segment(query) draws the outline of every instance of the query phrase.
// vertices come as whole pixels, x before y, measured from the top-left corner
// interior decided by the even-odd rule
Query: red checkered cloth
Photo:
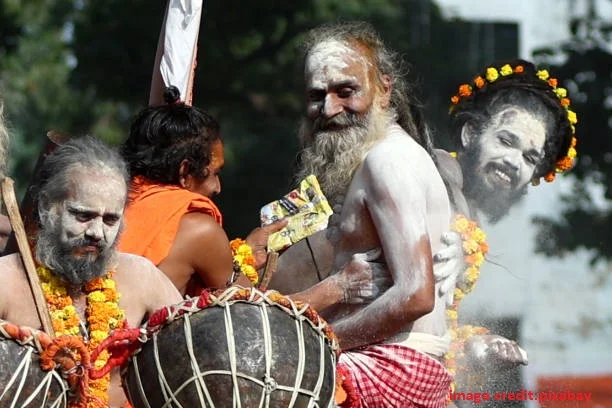
[[[453,378],[441,363],[425,354],[404,346],[393,344],[380,344],[344,352],[340,355],[338,365],[350,372],[352,382],[359,395],[359,408],[391,407],[398,408],[442,408],[446,407],[451,385]]]

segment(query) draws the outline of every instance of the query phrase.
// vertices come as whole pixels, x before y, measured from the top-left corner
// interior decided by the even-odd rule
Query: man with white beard
[[[35,249],[38,272],[57,336],[68,334],[82,336],[91,351],[113,328],[120,327],[125,319],[130,327],[138,327],[145,316],[164,306],[181,301],[181,296],[167,277],[145,258],[115,251],[115,247],[122,225],[122,219],[127,197],[127,167],[118,154],[96,139],[87,137],[72,140],[60,146],[46,158],[35,187],[36,207],[40,228]],[[0,318],[16,325],[42,329],[23,265],[17,253],[0,258],[2,281],[0,288]],[[113,408],[125,405],[126,399],[121,387],[117,368],[111,374],[109,386],[103,381],[97,385],[91,385],[99,394],[93,394],[105,404]]]
[[[339,360],[340,370],[346,373],[354,387],[361,407],[403,407],[416,406],[440,408],[445,406],[452,378],[440,362],[449,345],[445,317],[445,295],[434,288],[432,254],[440,248],[441,235],[450,225],[450,206],[444,185],[427,148],[428,133],[416,104],[409,99],[410,93],[398,70],[399,66],[395,55],[385,47],[370,25],[363,23],[347,23],[313,29],[306,47],[305,68],[307,109],[301,132],[304,145],[298,179],[311,173],[316,175],[335,212],[329,228],[289,248],[279,259],[279,269],[269,286],[286,293],[300,291],[335,273],[356,253],[368,253],[369,266],[386,268],[394,281],[392,286],[366,305],[337,304],[323,311],[324,317],[331,323],[344,351]]]

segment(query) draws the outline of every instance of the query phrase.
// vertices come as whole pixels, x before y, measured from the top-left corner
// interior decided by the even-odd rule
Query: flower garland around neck
[[[255,267],[256,261],[251,247],[247,244],[245,240],[237,238],[230,242],[231,250],[232,250],[234,274],[235,277],[241,273],[245,275],[253,285],[257,284],[259,280],[259,276]],[[232,279],[233,282],[236,279]]]
[[[544,69],[535,71],[535,77],[548,84],[554,94],[559,100],[559,104],[565,109],[571,137],[570,146],[564,156],[557,160],[555,167],[552,171],[543,176],[547,182],[552,182],[555,178],[555,173],[562,173],[572,168],[575,162],[577,155],[576,145],[577,143],[576,132],[577,116],[575,112],[570,109],[570,101],[566,88],[560,87],[558,79],[551,77],[549,72]],[[474,78],[472,83],[459,85],[458,93],[451,98],[452,105],[450,109],[451,113],[463,99],[468,98],[482,90],[486,90],[487,84],[491,84],[509,77],[513,75],[532,75],[533,71],[525,70],[524,66],[519,64],[513,67],[508,63],[499,68],[493,67],[488,67],[482,75],[478,75]],[[539,185],[539,178],[533,178],[532,185]]]
[[[112,278],[114,271],[109,271],[105,276],[96,278],[85,284],[84,289],[86,296],[86,310],[87,328],[89,337],[86,342],[88,350],[92,352],[102,341],[108,337],[111,330],[122,326],[125,319],[125,314],[118,304],[120,295],[116,288],[116,283]],[[43,266],[38,266],[37,270],[50,313],[54,330],[57,337],[67,335],[80,337],[80,318],[69,294],[67,284],[56,276],[47,268]],[[86,408],[107,408],[109,399],[108,390],[110,383],[110,373],[98,380],[90,380],[88,390],[92,398],[87,401]],[[93,364],[96,369],[103,367],[109,358],[108,352],[104,351]]]
[[[486,241],[486,235],[482,229],[478,227],[477,223],[468,219],[462,215],[456,215],[455,219],[451,226],[451,230],[460,234],[462,241],[462,247],[465,255],[464,260],[467,266],[465,270],[458,277],[452,305],[447,308],[446,315],[451,338],[451,344],[449,352],[445,356],[445,364],[448,370],[453,376],[457,374],[458,366],[457,362],[464,358],[464,343],[474,335],[488,334],[487,328],[466,325],[459,327],[458,322],[458,311],[459,303],[466,295],[472,291],[480,274],[480,268],[484,262],[488,249]],[[453,392],[456,384],[452,383],[451,387]]]

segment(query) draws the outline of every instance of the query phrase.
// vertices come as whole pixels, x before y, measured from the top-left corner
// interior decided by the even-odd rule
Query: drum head
[[[134,355],[124,371],[124,385],[134,407],[237,407],[333,407],[335,379],[335,354],[325,337],[302,318],[297,318],[278,306],[237,302],[226,306],[212,306],[181,317],[163,328],[144,345],[140,353]]]
[[[0,332],[0,407],[37,407],[67,407],[67,397],[68,387],[55,370],[43,371],[40,367],[38,350],[32,345],[22,345],[13,339],[5,337]]]

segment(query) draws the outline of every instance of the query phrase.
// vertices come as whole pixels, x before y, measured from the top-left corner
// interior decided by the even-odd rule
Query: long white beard
[[[308,119],[303,119],[300,128],[300,138],[305,145],[300,155],[300,166],[297,172],[296,177],[298,182],[310,174],[314,174],[317,178],[325,195],[332,206],[342,202],[350,185],[354,174],[373,144],[385,137],[387,128],[394,119],[393,113],[372,108],[362,120],[352,119],[353,126],[339,130],[324,130],[313,135],[313,123]],[[346,117],[339,121],[347,121]]]

